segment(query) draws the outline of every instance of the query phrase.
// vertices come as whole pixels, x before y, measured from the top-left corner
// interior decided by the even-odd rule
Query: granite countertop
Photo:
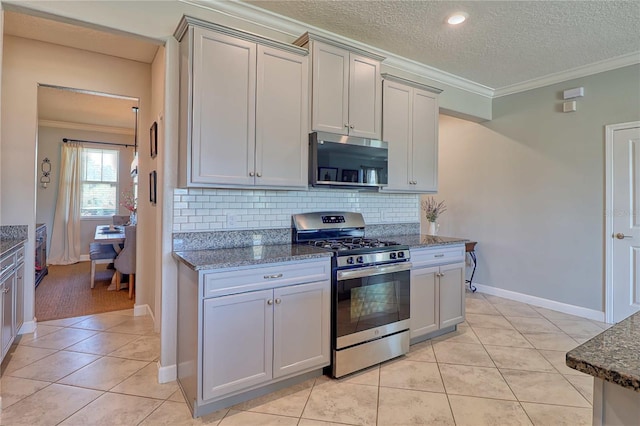
[[[0,241],[0,256],[3,256],[10,251],[17,247],[17,246],[26,242],[26,239],[22,238],[2,238]]]
[[[421,248],[442,246],[447,245],[464,244],[470,240],[467,239],[454,237],[438,236],[434,236],[422,234],[417,234],[413,235],[406,235],[392,236],[386,239],[395,241],[400,244],[407,245],[411,248]]]
[[[328,251],[307,245],[289,244],[282,244],[278,245],[263,245],[246,247],[204,250],[182,251],[174,252],[173,255],[182,262],[194,270],[216,269],[270,263],[292,261],[316,258],[331,257],[332,253]]]
[[[640,393],[640,312],[632,315],[581,345],[566,354],[566,362],[567,366],[600,379],[605,380]]]

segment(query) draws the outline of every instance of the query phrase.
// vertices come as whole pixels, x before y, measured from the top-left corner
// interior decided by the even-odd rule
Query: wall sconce
[[[50,160],[46,157],[42,161],[41,165],[41,169],[42,175],[40,178],[40,183],[42,187],[46,189],[50,181],[51,168],[51,164]]]

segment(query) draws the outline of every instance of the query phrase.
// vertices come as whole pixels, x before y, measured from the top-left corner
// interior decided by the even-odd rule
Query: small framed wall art
[[[150,202],[152,205],[156,205],[157,201],[157,173],[155,170],[149,173],[149,197]]]
[[[154,122],[150,128],[150,152],[151,158],[155,158],[157,155],[158,144],[157,139],[157,122]]]

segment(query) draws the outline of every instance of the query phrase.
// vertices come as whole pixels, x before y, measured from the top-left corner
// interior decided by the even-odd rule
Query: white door
[[[458,324],[465,320],[465,290],[464,286],[465,272],[465,263],[459,263],[457,264],[444,265],[439,268],[439,299],[440,303],[439,318],[440,328],[443,328]]]
[[[618,322],[640,310],[640,177],[638,173],[640,169],[640,122],[619,125],[607,126],[607,193],[607,226],[605,238],[607,242],[607,322]]]
[[[205,400],[218,397],[245,389],[272,379],[273,321],[273,290],[265,290],[207,299],[203,303],[203,334],[202,399]]]
[[[412,160],[410,151],[412,128],[412,89],[408,86],[385,79],[383,83],[384,89],[383,104],[383,140],[388,142],[389,157],[388,162],[388,184],[387,189],[396,190],[409,190],[413,189],[409,182],[411,178],[409,164]]]
[[[348,113],[349,135],[366,138],[377,139],[381,139],[381,109],[382,103],[380,67],[380,62],[373,59],[351,53],[350,58],[349,87],[349,106]]]
[[[438,164],[438,103],[436,94],[425,91],[414,89],[413,104],[412,132],[411,139],[412,141],[410,155],[411,161],[411,175],[413,179],[414,190],[422,192],[436,192],[438,188],[437,182],[438,172],[437,168]]]
[[[340,134],[348,135],[348,107],[349,93],[348,89],[349,79],[349,51],[314,41],[312,51],[312,69],[312,129],[316,131],[323,131]]]
[[[411,269],[410,294],[410,338],[420,337],[432,332],[438,330],[439,326],[438,320],[439,310],[437,283],[436,275],[440,272],[438,266],[434,267]]]
[[[274,318],[273,377],[278,378],[314,368],[318,368],[329,365],[330,359],[330,281],[325,281],[303,284],[274,289]]]
[[[258,46],[257,71],[256,132],[256,185],[263,186],[299,187],[306,188],[308,181],[308,74],[307,57],[264,46]]]

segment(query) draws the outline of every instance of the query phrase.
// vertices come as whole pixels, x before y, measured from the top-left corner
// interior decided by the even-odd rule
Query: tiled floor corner
[[[176,383],[157,384],[157,361],[159,354],[159,336],[154,333],[151,317],[135,317],[131,310],[38,323],[37,333],[19,336],[2,365],[2,407],[0,425],[290,425],[294,426],[365,425],[379,426],[420,424],[425,425],[590,425],[593,378],[565,366],[565,352],[608,328],[605,324],[488,295],[467,293],[467,321],[459,326],[456,332],[412,346],[409,354],[339,380],[323,376],[194,420]]]

